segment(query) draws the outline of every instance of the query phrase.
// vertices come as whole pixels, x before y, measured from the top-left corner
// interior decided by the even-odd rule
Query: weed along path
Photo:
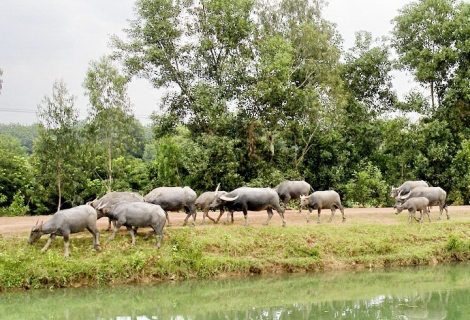
[[[341,212],[337,210],[331,223],[327,222],[331,214],[331,210],[322,210],[321,215],[321,223],[324,224],[342,225],[346,226],[351,225],[395,225],[400,224],[407,225],[408,211],[403,211],[399,215],[395,215],[393,208],[345,208],[346,223],[342,223]],[[0,217],[0,237],[22,236],[27,237],[31,229],[37,222],[41,223],[50,219],[52,215],[44,216]],[[284,215],[287,224],[286,227],[293,226],[308,226],[315,227],[317,224],[317,212],[313,211],[310,217],[310,221],[307,225],[306,218],[307,210],[304,210],[299,214],[297,210],[286,210]],[[239,226],[243,227],[244,223],[243,212],[234,212],[234,224],[224,225],[226,218],[226,214],[223,215],[218,224],[215,224],[207,218],[205,220],[205,225],[201,225],[203,213],[198,211],[196,221],[196,228],[231,227]],[[449,206],[450,221],[455,221],[470,222],[470,206]],[[268,217],[265,210],[260,212],[248,211],[248,219],[250,227],[261,228]],[[172,223],[172,228],[188,228],[182,224],[187,214],[180,212],[169,212]],[[432,223],[442,223],[448,220],[444,211],[441,221],[438,221],[439,211],[439,207],[433,207],[430,214]],[[102,218],[98,220],[98,229],[103,232],[107,228],[108,222],[108,218]],[[276,211],[269,224],[271,226],[277,226],[281,227],[281,220]],[[72,235],[71,238],[91,235],[86,231],[79,234]],[[216,212],[208,212],[211,217],[216,218],[219,214],[217,210]],[[127,234],[126,228],[121,228],[119,232]],[[429,223],[426,216],[423,224]],[[149,231],[144,228],[140,231]]]
[[[399,215],[395,215],[395,209],[391,208],[345,208],[346,225],[354,224],[355,225],[367,224],[386,225],[407,224],[408,215],[408,211],[403,211]],[[0,218],[0,236],[27,235],[36,222],[47,221],[52,215],[46,216],[1,217]],[[287,210],[284,214],[287,226],[311,225],[313,228],[317,223],[317,211],[312,211],[309,224],[306,223],[306,215],[308,211],[304,210],[299,214],[297,210]],[[451,221],[466,221],[470,222],[470,206],[451,206],[448,208]],[[262,223],[266,221],[267,217],[266,210],[257,212],[248,211],[248,219],[250,227],[262,227]],[[206,228],[223,226],[226,219],[226,214],[223,215],[218,224],[215,224],[206,218],[205,226],[201,226],[203,213],[198,211],[196,221],[196,227],[202,227]],[[169,212],[172,223],[172,228],[182,227],[186,214],[181,212]],[[438,221],[439,213],[439,207],[433,207],[430,214],[433,223],[441,223],[447,220],[444,210],[442,217],[442,221]],[[234,226],[244,226],[244,220],[242,212],[234,212]],[[321,223],[327,224],[332,211],[327,209],[321,211]],[[274,210],[274,214],[269,224],[271,226],[281,226],[281,220],[278,214]],[[341,212],[337,209],[332,224],[342,225]],[[108,222],[108,218],[102,218],[98,220],[98,228],[102,230],[107,228]],[[214,219],[220,214],[216,211],[208,213]],[[126,228],[121,228],[120,233],[127,233]],[[426,216],[423,224],[429,223]],[[88,236],[88,232],[82,233]],[[73,234],[71,237],[78,236]]]

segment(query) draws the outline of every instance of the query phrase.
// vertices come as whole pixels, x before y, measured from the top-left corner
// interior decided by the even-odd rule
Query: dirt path
[[[408,216],[408,212],[402,212],[398,216],[394,214],[394,208],[345,208],[346,224],[380,224],[385,225],[402,224],[406,224]],[[37,221],[47,221],[52,216],[26,216],[24,217],[0,217],[0,236],[13,236],[17,235],[26,236]],[[452,221],[466,221],[470,222],[470,206],[451,206],[448,211]],[[295,210],[288,210],[284,213],[287,226],[306,224],[306,209],[300,214]],[[248,216],[250,226],[259,227],[267,219],[267,215],[266,211],[254,212],[249,211]],[[182,227],[186,214],[170,212],[170,217],[173,227]],[[235,212],[234,215],[235,220],[234,225],[244,226],[244,220],[242,212]],[[436,219],[439,215],[439,207],[434,207],[431,211],[431,215],[432,223],[442,223]],[[219,224],[215,225],[210,220],[206,219],[205,228],[223,226],[223,222],[226,218],[225,213]],[[276,211],[270,223],[271,226],[281,226],[281,220]],[[107,228],[108,221],[105,217],[97,221],[99,230]],[[337,210],[332,223],[337,224],[341,224],[341,212]],[[322,210],[322,223],[327,221],[330,215],[330,210]],[[316,225],[317,217],[316,211],[311,213],[310,224],[312,227]],[[198,211],[196,222],[196,227],[201,227],[203,213]],[[218,217],[218,212],[209,212],[209,215],[214,218]],[[443,221],[446,221],[445,212],[443,215]],[[121,232],[126,232],[123,227]],[[427,219],[424,223],[429,223]]]

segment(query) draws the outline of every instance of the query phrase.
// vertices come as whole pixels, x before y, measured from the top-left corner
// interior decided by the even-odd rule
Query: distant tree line
[[[394,202],[389,197],[390,188],[406,180],[424,180],[447,191],[449,204],[467,204],[470,199],[470,54],[469,2],[449,0],[418,0],[405,5],[393,21],[393,32],[389,38],[374,39],[370,32],[358,31],[354,47],[345,50],[335,25],[325,20],[321,13],[324,3],[320,0],[202,0],[198,1],[140,0],[135,3],[135,20],[131,21],[125,38],[111,37],[114,55],[90,62],[83,85],[90,104],[87,120],[78,121],[75,98],[60,79],[53,84],[52,96],[46,95],[38,107],[38,123],[31,126],[0,124],[0,199],[1,215],[40,214],[84,203],[111,191],[132,190],[143,194],[158,186],[190,186],[198,192],[215,189],[219,182],[226,191],[241,186],[274,186],[284,179],[304,179],[317,190],[333,189],[339,192],[346,206],[388,206]],[[132,77],[142,77],[165,93],[152,117],[152,125],[145,127],[134,117],[126,87]],[[410,89],[405,97],[399,97],[394,89],[392,72],[398,69],[411,73],[419,87]]]

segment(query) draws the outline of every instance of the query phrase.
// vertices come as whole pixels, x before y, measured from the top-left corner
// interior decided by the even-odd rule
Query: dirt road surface
[[[407,225],[408,212],[404,211],[396,216],[393,208],[345,208],[346,223],[342,224],[341,213],[338,209],[331,223],[342,225],[380,224],[384,225],[403,224]],[[0,217],[0,237],[17,236],[27,236],[37,221],[47,221],[52,216],[26,216],[22,217]],[[470,222],[470,206],[450,206],[448,209],[451,221],[461,221]],[[285,213],[286,226],[301,225],[306,225],[306,216],[307,210],[303,210],[300,214],[295,210],[287,210]],[[249,210],[248,215],[248,220],[251,227],[262,227],[262,223],[267,219],[267,215],[266,211],[254,212]],[[207,219],[205,225],[201,226],[203,212],[197,212],[196,227],[210,228],[213,227],[230,227],[233,225],[223,225],[227,215],[225,213],[219,223],[215,224],[211,221]],[[179,212],[170,212],[170,219],[172,223],[172,228],[183,227],[183,221],[187,214]],[[439,207],[433,207],[430,215],[433,223],[444,223],[447,221],[445,211],[441,221],[437,221],[439,214]],[[234,217],[235,221],[233,226],[244,226],[243,212],[235,212]],[[273,217],[270,222],[269,226],[281,226],[281,219],[275,211]],[[331,210],[322,210],[321,217],[322,223],[326,223],[330,216]],[[98,228],[102,230],[107,228],[108,220],[107,218],[98,219]],[[314,227],[317,225],[317,212],[315,211],[311,214],[309,226]],[[217,218],[219,212],[209,212],[210,217]],[[127,232],[124,227],[120,232]],[[429,223],[426,217],[424,224]]]

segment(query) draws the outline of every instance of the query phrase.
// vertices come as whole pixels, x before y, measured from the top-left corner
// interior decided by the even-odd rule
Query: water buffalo
[[[101,251],[101,247],[99,241],[99,232],[96,226],[97,217],[97,213],[95,209],[89,205],[83,205],[72,208],[61,210],[54,214],[51,219],[40,225],[36,224],[32,229],[28,241],[29,245],[38,241],[43,234],[51,234],[45,245],[41,250],[41,252],[45,252],[56,236],[64,236],[65,253],[64,256],[69,257],[69,235],[73,233],[77,233],[87,229],[93,236],[93,245],[96,250]]]
[[[402,204],[398,204],[396,207],[396,214],[398,215],[401,211],[406,210],[410,211],[409,212],[409,216],[408,220],[409,224],[412,220],[412,218],[415,218],[415,220],[420,222],[422,223],[424,216],[424,214],[427,214],[430,223],[431,221],[429,214],[428,205],[429,207],[429,201],[427,198],[423,197],[417,197],[415,198],[409,198],[407,201]],[[418,220],[415,216],[416,211],[420,211],[420,219]]]
[[[137,230],[132,228],[145,227],[152,227],[153,232],[148,233],[147,237],[154,233],[158,235],[158,239],[156,247],[159,248],[163,237],[163,230],[166,220],[166,213],[159,205],[143,202],[120,202],[104,210],[104,213],[113,220],[117,222],[110,240],[114,239],[116,234],[121,226],[125,226],[130,234],[132,239],[132,245],[135,245],[135,232]]]
[[[202,224],[205,224],[205,219],[206,217],[215,223],[217,224],[224,212],[224,210],[223,206],[218,207],[213,209],[219,209],[220,211],[218,218],[215,220],[211,217],[210,217],[208,213],[210,208],[209,207],[214,200],[215,198],[215,192],[211,191],[210,191],[202,193],[196,200],[195,203],[196,208],[198,208],[202,209],[204,213],[203,218]],[[218,191],[218,195],[223,195],[227,193],[224,191]]]
[[[125,191],[121,192],[111,192],[106,194],[102,197],[91,202],[88,203],[98,211],[98,220],[106,215],[103,214],[103,209],[106,209],[120,202],[128,201],[137,202],[143,202],[145,201],[143,196],[136,192]],[[108,228],[105,230],[109,231],[111,228],[111,219],[109,219]],[[115,226],[115,221],[114,224]]]
[[[341,203],[340,197],[337,192],[332,190],[326,191],[316,191],[308,196],[300,196],[301,202],[301,206],[307,206],[309,211],[306,219],[308,224],[310,218],[310,214],[313,208],[318,210],[318,223],[321,223],[320,217],[321,209],[331,209],[331,215],[328,222],[331,222],[335,213],[336,208],[339,208],[342,214],[342,220],[344,223],[345,219],[344,209]]]
[[[403,196],[396,197],[396,206],[404,202],[410,198],[423,197],[427,198],[429,201],[429,207],[439,204],[440,212],[438,219],[440,221],[442,216],[442,212],[445,208],[447,219],[450,219],[447,206],[446,199],[446,192],[442,188],[438,187],[416,187],[410,191],[407,195]]]
[[[154,189],[144,196],[145,201],[151,203],[156,204],[161,206],[163,210],[167,212],[167,216],[168,226],[171,226],[168,211],[176,211],[185,210],[187,215],[184,221],[184,225],[186,225],[189,217],[192,215],[193,219],[191,226],[195,226],[196,215],[195,202],[197,197],[196,192],[186,185],[185,187],[159,187]]]
[[[286,224],[283,212],[280,206],[278,193],[270,188],[260,188],[242,187],[234,190],[223,195],[218,194],[217,188],[215,198],[210,207],[210,209],[223,206],[229,211],[226,222],[227,223],[230,215],[233,223],[233,211],[243,211],[245,222],[245,226],[249,226],[247,216],[248,210],[253,211],[260,211],[266,209],[268,214],[268,219],[263,224],[264,226],[268,224],[273,215],[273,208],[277,211],[281,218],[283,228]]]
[[[419,181],[407,181],[405,182],[400,186],[396,188],[392,186],[390,197],[392,198],[396,198],[398,196],[405,195],[409,193],[413,188],[420,187],[427,187],[429,186],[427,182],[421,180]]]
[[[287,203],[291,200],[300,199],[301,195],[307,196],[312,188],[307,182],[303,181],[293,181],[285,180],[275,187],[274,189],[278,194],[280,198],[283,203],[283,208],[285,212],[287,207]],[[299,213],[301,213],[302,206],[299,203]]]

